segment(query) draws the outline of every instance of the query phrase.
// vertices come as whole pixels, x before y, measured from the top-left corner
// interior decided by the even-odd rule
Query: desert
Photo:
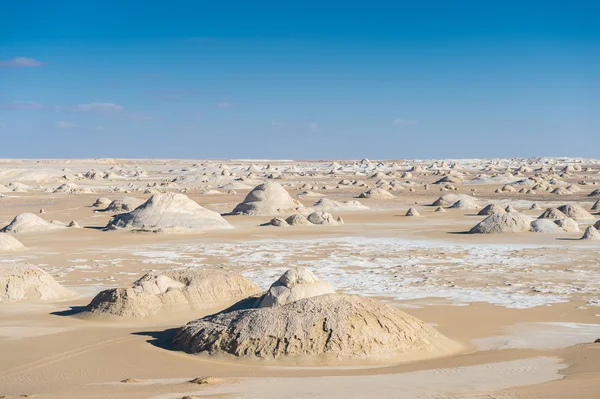
[[[77,398],[172,398],[195,397],[328,398],[367,397],[374,389],[378,398],[394,398],[399,389],[406,398],[561,398],[577,386],[577,398],[596,398],[599,391],[600,316],[598,215],[594,191],[600,180],[600,160],[579,158],[516,158],[500,159],[287,161],[283,160],[72,159],[68,160],[0,160],[0,184],[6,188],[0,199],[0,354],[0,392],[4,397]],[[448,188],[442,177],[462,176]],[[572,187],[568,194],[556,195],[555,187]],[[323,195],[317,200],[302,193],[307,190]],[[56,190],[69,182],[79,190]],[[531,191],[534,184],[547,187]]]
[[[600,399],[600,1],[252,1],[152,0],[84,1],[2,0],[0,8],[0,399]]]

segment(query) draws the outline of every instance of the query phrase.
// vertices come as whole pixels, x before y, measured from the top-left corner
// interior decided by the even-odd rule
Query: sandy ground
[[[103,160],[39,161],[0,161],[0,184],[21,181],[31,187],[25,192],[4,192],[0,200],[0,220],[4,226],[18,213],[45,211],[40,216],[47,220],[76,221],[85,228],[15,235],[27,248],[19,252],[0,253],[0,265],[24,261],[41,267],[79,295],[66,301],[0,303],[0,397],[79,398],[143,398],[178,399],[187,395],[204,398],[512,398],[600,398],[600,344],[593,343],[600,335],[600,242],[579,242],[582,232],[551,234],[529,233],[485,236],[461,234],[484,218],[469,209],[437,213],[428,204],[444,193],[436,187],[425,190],[421,183],[431,183],[440,177],[431,175],[415,177],[415,191],[402,190],[391,200],[360,199],[371,210],[335,213],[343,217],[345,225],[281,228],[258,226],[270,217],[225,216],[236,229],[189,235],[169,235],[101,230],[113,214],[95,213],[91,205],[98,197],[118,198],[125,195],[147,199],[150,194],[135,190],[128,194],[112,192],[112,188],[168,181],[196,162]],[[391,303],[429,323],[464,347],[464,351],[449,357],[394,364],[298,367],[288,363],[233,361],[186,354],[170,348],[169,341],[174,329],[205,314],[178,314],[145,320],[135,320],[83,317],[77,313],[102,289],[129,284],[149,270],[183,267],[221,268],[242,273],[264,289],[288,267],[308,267],[341,292],[372,296]],[[586,196],[596,186],[582,186],[583,192],[567,196],[494,193],[505,184],[457,184],[459,193],[476,194],[482,205],[493,202],[511,204],[534,218],[542,212],[527,210],[534,201],[544,208],[575,201],[589,210],[594,201]],[[53,176],[67,166],[70,173],[107,169],[115,165],[132,170],[134,164],[148,172],[146,177],[112,181],[76,179],[75,184],[96,190],[91,194],[52,194],[32,187],[55,188],[62,182]],[[249,190],[213,195],[201,195],[202,189],[219,186],[216,181],[185,185],[188,196],[207,208],[224,213],[231,210]],[[334,185],[341,177],[318,174],[282,179],[297,185],[287,191],[298,196],[301,183]],[[354,187],[329,190],[313,189],[337,200],[348,200],[366,189]],[[600,180],[595,163],[592,171],[562,179],[568,183]],[[187,381],[199,376],[214,376],[224,380],[218,385],[197,385]],[[403,215],[413,205],[423,216],[411,218]],[[231,161],[227,164],[246,168],[251,162]],[[298,163],[300,169],[309,174],[312,163]],[[306,206],[318,198],[299,197]],[[32,172],[47,174],[30,181]],[[280,168],[292,166],[293,162],[279,162]],[[363,175],[360,179],[373,185],[373,179]],[[463,166],[466,171],[478,163],[474,161]],[[314,163],[326,170],[330,162]],[[264,168],[268,162],[252,162]]]

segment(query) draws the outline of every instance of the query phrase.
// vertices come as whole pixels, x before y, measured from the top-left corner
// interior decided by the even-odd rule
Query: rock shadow
[[[51,312],[50,314],[52,315],[61,316],[72,316],[77,315],[84,312],[88,310],[87,306],[70,306],[69,309],[64,310],[60,311]]]
[[[162,349],[171,350],[177,350],[176,346],[171,342],[176,333],[179,328],[170,328],[170,329],[154,331],[143,331],[130,333],[133,335],[150,337],[146,342],[147,342],[154,346]]]

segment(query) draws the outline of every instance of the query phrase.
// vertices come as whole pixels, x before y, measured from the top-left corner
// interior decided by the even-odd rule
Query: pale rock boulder
[[[26,301],[25,300],[35,301],[39,300],[43,301],[58,300],[74,296],[75,293],[63,287],[50,275],[40,268],[32,265],[24,264],[0,264],[0,302]]]
[[[12,220],[10,224],[1,229],[0,232],[17,234],[50,231],[64,228],[67,226],[61,224],[48,222],[36,215],[31,213],[23,213],[18,215]]]
[[[581,240],[589,240],[600,241],[600,233],[595,227],[590,225],[586,229],[582,237],[581,236]]]
[[[298,201],[293,199],[290,195],[279,183],[273,182],[267,182],[256,187],[245,197],[244,201],[236,206],[231,213],[233,215],[250,215],[265,216],[276,215],[282,213],[287,213],[296,211],[303,212],[305,207]]]
[[[469,210],[473,210],[478,208],[479,206],[477,202],[468,196],[467,198],[464,198],[460,199],[454,203],[449,207],[450,209]]]
[[[557,224],[555,220],[549,219],[536,219],[531,223],[532,231],[540,233],[557,233],[566,231],[562,227]]]
[[[489,204],[479,211],[477,215],[481,216],[488,215],[499,214],[506,213],[505,209],[500,206],[496,204]]]
[[[204,208],[183,194],[173,193],[165,193],[154,195],[133,211],[114,216],[107,225],[107,229],[118,228],[129,228],[165,232],[185,230],[194,231],[228,228],[233,228],[219,213]]]
[[[434,212],[439,212],[443,213],[448,212],[442,207],[437,207]]]
[[[579,205],[575,204],[567,204],[559,207],[558,206],[558,210],[568,217],[578,221],[595,220],[595,217]]]
[[[286,221],[285,219],[279,217],[275,217],[269,222],[269,226],[270,225],[278,227],[288,227],[290,226]]]
[[[416,209],[411,207],[411,208],[408,209],[405,215],[406,216],[413,217],[420,216],[420,214]]]
[[[570,185],[566,187],[567,190],[572,193],[577,193],[582,191],[582,189],[575,185]]]
[[[396,197],[393,194],[386,190],[378,187],[369,190],[358,195],[358,198],[366,198],[382,200],[387,199],[392,199]]]
[[[326,282],[317,278],[317,276],[309,270],[304,268],[295,268],[287,271],[276,281],[262,297],[257,300],[255,307],[261,308],[265,307],[280,306],[303,299],[321,295],[335,293],[334,289]]]
[[[307,219],[310,223],[318,225],[331,224],[342,224],[343,222],[340,217],[336,218],[330,213],[325,211],[317,211],[308,215]]]
[[[373,299],[353,295],[325,294],[299,300],[280,306],[234,310],[209,316],[190,322],[176,332],[173,343],[190,353],[202,353],[214,355],[228,355],[240,358],[273,360],[280,359],[290,359],[296,363],[311,364],[333,361],[380,360],[394,361],[446,355],[460,350],[460,346],[439,333],[432,327],[392,306]]]
[[[65,183],[56,188],[53,192],[54,193],[65,194],[77,194],[92,193],[93,191],[89,189],[83,188],[74,183]]]
[[[4,233],[0,233],[0,252],[8,252],[20,250],[25,248],[23,244],[15,238],[8,234]]]
[[[541,219],[545,219],[558,220],[567,218],[567,216],[562,212],[556,208],[548,208],[537,218]]]
[[[113,201],[108,198],[106,198],[100,197],[102,198],[97,198],[95,202],[92,205],[92,207],[99,208],[105,208],[109,206],[111,203]]]
[[[174,270],[156,271],[148,273],[127,287],[110,289],[100,292],[90,303],[87,307],[87,311],[93,314],[98,314],[137,318],[142,318],[154,316],[164,313],[195,311],[214,308],[220,306],[230,304],[247,297],[258,294],[261,290],[254,283],[238,274],[219,270],[190,269],[186,270]]]
[[[568,218],[556,220],[555,223],[563,229],[564,231],[569,232],[578,232],[580,231],[579,226],[576,221],[575,222],[572,218],[566,217]]]
[[[462,177],[454,175],[449,175],[440,179],[433,183],[434,184],[444,184],[448,183],[455,184],[462,183],[465,181]]]
[[[140,199],[133,197],[125,197],[123,198],[119,198],[112,201],[107,205],[105,209],[101,210],[104,212],[113,212],[115,213],[128,212],[132,211],[145,202]]]
[[[600,189],[596,189],[589,194],[588,193],[588,197],[600,197]]]
[[[448,193],[450,194],[444,194],[431,204],[431,206],[439,206],[446,207],[450,206],[458,201],[462,199],[469,199],[474,200],[474,198],[465,194],[454,194]]]
[[[491,215],[479,223],[470,230],[469,233],[474,234],[487,234],[510,233],[517,233],[528,232],[532,230],[531,224],[533,219],[521,213],[505,213],[503,214],[497,214]]]
[[[311,225],[311,224],[305,216],[301,214],[294,214],[285,219],[289,226],[293,226]]]

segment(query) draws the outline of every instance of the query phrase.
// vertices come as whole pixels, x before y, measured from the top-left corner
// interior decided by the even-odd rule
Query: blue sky
[[[301,159],[370,157],[375,159],[540,156],[600,156],[600,3],[593,1],[474,1],[368,2],[174,1],[47,1],[7,0],[0,2],[0,157],[72,157],[297,158]]]

